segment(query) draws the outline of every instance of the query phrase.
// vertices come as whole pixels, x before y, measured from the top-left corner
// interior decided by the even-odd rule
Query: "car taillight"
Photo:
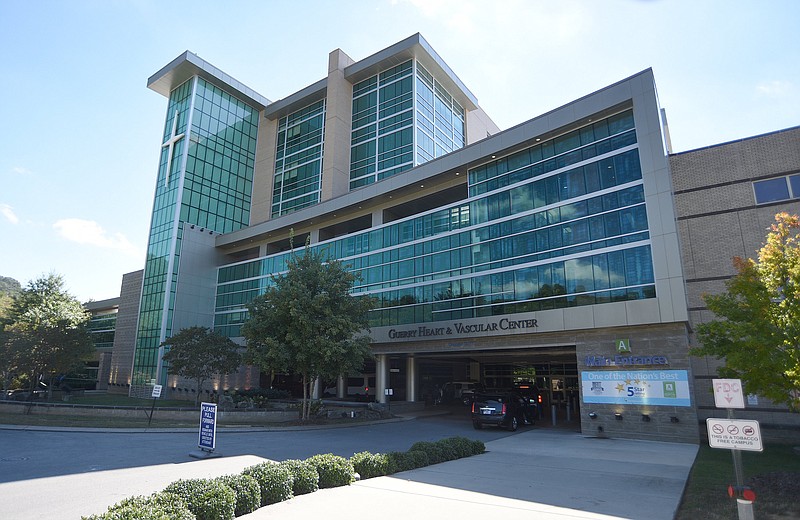
[[[473,402],[471,408],[471,412],[474,413],[475,413],[475,402]]]
[[[504,404],[502,405],[502,409],[501,413],[504,414],[506,414],[506,408],[507,410],[506,406],[508,405]]]
[[[540,396],[539,394],[538,399],[539,404],[541,404],[543,402],[541,394]]]

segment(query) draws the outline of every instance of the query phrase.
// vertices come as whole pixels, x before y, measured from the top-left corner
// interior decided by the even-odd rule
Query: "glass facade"
[[[93,315],[87,325],[88,330],[95,348],[101,350],[111,350],[113,346],[116,326],[117,312],[111,312],[107,313]]]
[[[350,190],[381,180],[464,146],[465,116],[464,110],[421,64],[412,59],[353,85],[350,178]]]
[[[271,213],[273,217],[280,216],[319,202],[320,197],[325,113],[325,99],[280,119],[278,130],[274,181]]]
[[[160,343],[172,333],[172,318],[180,257],[180,246],[185,223],[220,233],[233,231],[249,225],[249,220],[258,120],[258,111],[199,77],[194,77],[172,91],[169,99],[160,164],[145,266],[132,379],[132,385],[150,384],[158,375]],[[160,384],[165,384],[166,371],[162,371]]]
[[[628,110],[553,139],[471,169],[468,173],[470,197],[464,201],[311,246],[339,259],[362,276],[353,293],[374,296],[380,304],[371,314],[371,326],[386,326],[498,315],[655,297],[655,284],[640,162],[632,112]],[[239,328],[247,316],[246,305],[269,284],[271,274],[285,271],[288,252],[219,268],[214,328],[231,337],[239,336]]]

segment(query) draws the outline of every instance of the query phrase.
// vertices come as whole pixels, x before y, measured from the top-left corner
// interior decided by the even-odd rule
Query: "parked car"
[[[483,391],[483,387],[480,383],[473,381],[455,381],[446,383],[441,387],[438,403],[456,401],[461,401],[464,405],[469,405],[472,401],[473,396],[478,392]]]
[[[533,424],[535,419],[535,409],[526,398],[515,392],[506,392],[498,394],[476,394],[472,403],[471,412],[474,429],[481,429],[485,425],[498,426],[515,432],[520,424]]]

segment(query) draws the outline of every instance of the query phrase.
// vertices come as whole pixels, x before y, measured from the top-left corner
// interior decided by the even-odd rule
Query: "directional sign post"
[[[201,450],[214,451],[215,447],[216,433],[216,411],[217,405],[213,403],[201,403],[201,416],[200,425],[198,446]]]
[[[740,450],[763,451],[758,421],[734,420],[734,409],[745,409],[744,394],[740,379],[712,379],[716,407],[727,409],[728,419],[706,419],[710,447],[727,449],[731,449],[738,493],[745,489],[743,482],[743,470]],[[738,511],[740,520],[749,520],[753,518],[752,509],[752,500],[738,499]]]

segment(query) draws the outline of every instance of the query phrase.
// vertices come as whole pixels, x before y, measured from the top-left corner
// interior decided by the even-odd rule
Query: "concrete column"
[[[319,237],[319,229],[312,229],[310,232],[310,243],[313,244],[320,242]]]
[[[388,356],[385,354],[376,355],[376,399],[381,403],[386,403],[387,399],[385,392],[388,382]]]
[[[337,380],[337,397],[342,399],[347,397],[347,379],[345,375],[340,375]]]
[[[417,365],[415,357],[413,355],[409,354],[406,359],[406,401],[413,402],[417,401]]]
[[[350,143],[352,119],[352,85],[344,76],[344,69],[355,62],[340,49],[336,49],[329,54],[329,60],[327,84],[326,111],[324,134],[324,154],[322,168],[322,175],[321,200],[328,200],[335,197],[349,192]]]
[[[259,115],[259,128],[256,149],[256,159],[253,183],[250,221],[251,225],[269,220],[271,216],[272,193],[274,183],[276,151],[278,128],[278,119],[267,119],[262,111]]]
[[[312,396],[311,394],[312,399],[321,399],[322,393],[322,382],[321,378],[317,377],[314,381],[312,387]]]
[[[372,214],[372,226],[375,226],[383,224],[383,211],[384,210],[380,209],[375,211]]]

